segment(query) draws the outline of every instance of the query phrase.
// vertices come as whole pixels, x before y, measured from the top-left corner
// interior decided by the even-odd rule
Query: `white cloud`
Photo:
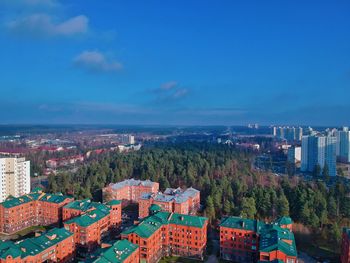
[[[85,15],[80,15],[66,20],[62,22],[58,22],[53,19],[50,15],[44,14],[34,14],[32,15],[16,19],[8,23],[7,24],[7,28],[13,33],[23,35],[21,34],[37,37],[67,36],[71,36],[79,34],[85,34],[88,30],[88,19]]]
[[[162,90],[170,90],[176,88],[178,84],[176,81],[168,81],[170,82],[163,83],[160,88]]]
[[[102,53],[98,51],[84,51],[76,57],[75,57],[73,61],[75,65],[89,71],[94,72],[118,72],[123,69],[123,65],[119,62],[112,59],[108,58]]]

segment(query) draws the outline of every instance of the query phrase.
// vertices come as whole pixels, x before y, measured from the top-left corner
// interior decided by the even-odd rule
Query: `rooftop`
[[[105,210],[109,209],[103,204],[98,202],[91,202],[90,199],[86,199],[82,200],[76,200],[65,205],[64,208],[73,209],[78,210],[84,212],[95,209]]]
[[[177,203],[182,203],[186,201],[190,198],[192,198],[199,194],[199,191],[191,187],[185,190],[184,190],[180,188],[175,189],[173,188],[168,188],[162,193],[160,192],[156,194],[149,193],[145,193],[141,195],[141,199],[149,199],[153,198],[155,200],[159,202],[171,202],[173,201]]]
[[[64,223],[66,224],[70,224],[74,223],[80,226],[85,227],[89,226],[97,222],[108,215],[109,215],[109,210],[106,206],[106,209],[100,210],[101,209],[97,209],[87,212],[87,213],[69,220]]]
[[[260,240],[260,246],[259,250],[263,252],[269,252],[278,250],[281,251],[287,255],[292,256],[297,256],[297,252],[294,238],[294,234],[289,230],[273,224],[266,224],[261,231]]]
[[[33,192],[30,193],[16,198],[12,196],[9,196],[4,202],[0,203],[0,205],[4,206],[6,208],[10,208],[27,203],[33,201],[38,200],[46,202],[56,203],[60,203],[64,202],[67,198],[71,198],[71,197],[64,195],[60,193],[52,194],[41,193],[37,191]]]
[[[0,258],[5,259],[10,255],[14,258],[21,256],[21,258],[38,254],[43,251],[51,247],[73,235],[71,232],[63,228],[55,228],[41,235],[41,236],[30,238],[23,240],[19,241],[15,243],[11,241],[0,242]]]
[[[201,228],[206,224],[207,218],[203,217],[179,214],[175,213],[163,212],[159,212],[155,214],[145,218],[140,224],[133,226],[122,233],[122,234],[126,234],[135,233],[141,237],[146,238],[150,237],[153,233],[159,229],[162,225],[171,224],[181,225],[194,227]]]
[[[260,237],[260,245],[259,250],[263,252],[269,252],[277,250],[281,251],[287,255],[292,256],[297,256],[297,252],[295,243],[294,234],[288,229],[280,227],[287,224],[292,224],[292,220],[288,217],[283,217],[276,220],[275,222],[266,224],[257,220],[241,218],[239,217],[227,217],[222,220],[220,226],[225,227],[236,229],[248,230],[256,232]]]
[[[221,221],[220,226],[223,227],[232,228],[236,229],[247,230],[257,232],[259,226],[259,222],[256,220],[238,217],[226,217]]]
[[[111,189],[118,189],[122,188],[126,186],[140,186],[138,185],[151,187],[156,183],[149,180],[143,180],[145,181],[140,180],[136,180],[132,178],[133,179],[128,179],[121,182],[115,183],[116,184],[111,184],[109,185],[113,188]]]
[[[125,261],[131,254],[137,250],[138,246],[138,245],[132,243],[127,240],[119,240],[101,254],[97,259],[92,261],[92,262],[105,263],[121,263]]]

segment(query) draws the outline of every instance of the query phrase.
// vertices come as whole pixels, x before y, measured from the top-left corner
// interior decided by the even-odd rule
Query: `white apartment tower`
[[[0,202],[3,202],[10,195],[17,197],[26,194],[30,192],[30,161],[26,161],[25,158],[0,158]]]

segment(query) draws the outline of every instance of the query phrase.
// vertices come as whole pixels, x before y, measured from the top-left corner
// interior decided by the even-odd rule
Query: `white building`
[[[17,197],[26,194],[30,192],[30,161],[26,161],[25,158],[0,158],[0,202],[2,202],[10,195]]]
[[[318,164],[321,168],[321,172],[325,165],[327,165],[329,170],[329,176],[336,176],[336,137],[332,136],[302,136],[301,163],[301,171],[308,172],[313,172]]]
[[[336,148],[337,156],[341,162],[349,163],[350,161],[350,132],[348,128],[346,127],[344,127],[342,131],[337,131],[336,133],[337,143]]]
[[[297,163],[301,162],[301,147],[290,147],[288,150],[288,161],[291,163]]]

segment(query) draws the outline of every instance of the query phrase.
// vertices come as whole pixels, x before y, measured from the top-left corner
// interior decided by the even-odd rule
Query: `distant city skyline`
[[[0,4],[0,46],[1,52],[0,77],[0,124],[113,124],[164,125],[245,125],[249,123],[285,125],[336,126],[349,125],[350,98],[350,1],[320,1],[316,3],[301,1],[280,2],[276,0],[267,2],[255,1],[175,1],[124,1],[2,0]]]

